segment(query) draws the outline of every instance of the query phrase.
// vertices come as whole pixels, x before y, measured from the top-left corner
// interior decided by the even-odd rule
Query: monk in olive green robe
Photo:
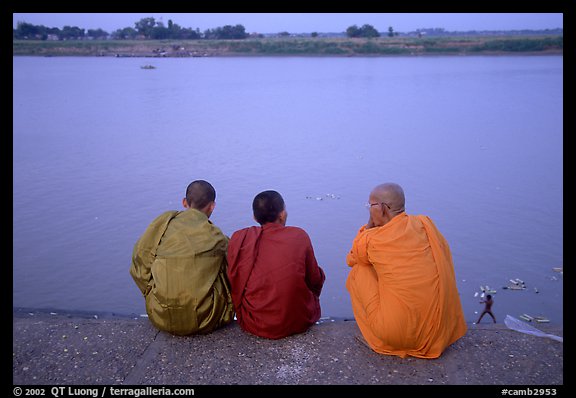
[[[215,207],[215,192],[213,187],[205,181],[199,180],[189,184],[183,203],[186,211],[168,211],[156,218],[149,226],[134,247],[130,273],[145,298],[147,314],[153,325],[162,330],[179,335],[186,335],[198,333],[207,333],[232,321],[234,313],[227,273],[227,264],[226,257],[228,238],[208,219]]]

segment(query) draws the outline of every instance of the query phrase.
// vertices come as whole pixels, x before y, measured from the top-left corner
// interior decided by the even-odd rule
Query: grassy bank
[[[440,54],[456,55],[463,54],[548,53],[563,54],[563,36],[519,37],[515,36],[499,37],[474,37],[402,38],[352,39],[344,38],[277,38],[234,40],[151,40],[53,41],[13,40],[13,55],[60,56],[107,56],[130,57],[191,57],[214,56],[272,56],[281,55],[358,56],[411,55]]]

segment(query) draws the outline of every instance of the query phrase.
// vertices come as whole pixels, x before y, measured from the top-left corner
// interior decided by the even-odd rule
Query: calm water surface
[[[508,314],[544,315],[556,323],[563,323],[563,277],[551,269],[563,266],[563,58],[558,56],[495,57],[291,58],[220,58],[150,59],[13,57],[13,306],[111,312],[123,314],[145,314],[144,301],[128,273],[133,245],[154,217],[166,210],[179,209],[186,185],[194,179],[208,179],[217,189],[217,207],[211,219],[229,236],[236,230],[253,224],[251,209],[253,196],[264,189],[275,189],[284,195],[291,224],[307,230],[327,279],[321,298],[324,316],[352,317],[345,281],[349,271],[344,258],[358,229],[369,217],[364,205],[372,188],[381,182],[394,181],[404,186],[409,214],[429,214],[451,244],[460,294],[468,322],[475,321],[482,306],[474,296],[485,284],[496,289],[494,311],[500,322]],[[522,279],[528,288],[523,291],[502,290],[514,278]],[[152,71],[139,68],[147,62],[158,67]]]

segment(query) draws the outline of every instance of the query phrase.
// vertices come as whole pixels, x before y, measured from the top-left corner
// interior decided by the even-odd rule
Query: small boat
[[[156,67],[152,65],[148,65],[150,64],[141,66],[141,69],[156,69]]]

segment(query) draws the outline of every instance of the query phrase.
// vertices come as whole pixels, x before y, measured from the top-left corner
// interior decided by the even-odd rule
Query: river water
[[[304,228],[312,239],[316,256],[327,277],[321,300],[324,316],[353,317],[345,283],[349,271],[344,258],[358,229],[369,216],[364,205],[373,186],[386,181],[398,182],[405,188],[407,213],[430,215],[451,245],[460,296],[468,322],[477,320],[481,285],[495,289],[493,310],[499,320],[524,313],[546,316],[554,323],[563,323],[563,275],[552,269],[563,266],[563,58],[559,56],[443,56],[362,58],[266,57],[159,59],[71,57],[13,57],[13,306],[20,307],[140,314],[145,313],[144,301],[128,273],[133,245],[154,217],[166,210],[179,209],[186,185],[194,179],[208,179],[217,190],[217,207],[211,219],[229,236],[236,230],[254,224],[251,212],[252,197],[264,189],[275,189],[284,196],[289,214],[288,224]],[[523,280],[527,288],[521,291],[503,290],[515,277]],[[157,69],[141,70],[143,64],[153,64]]]

